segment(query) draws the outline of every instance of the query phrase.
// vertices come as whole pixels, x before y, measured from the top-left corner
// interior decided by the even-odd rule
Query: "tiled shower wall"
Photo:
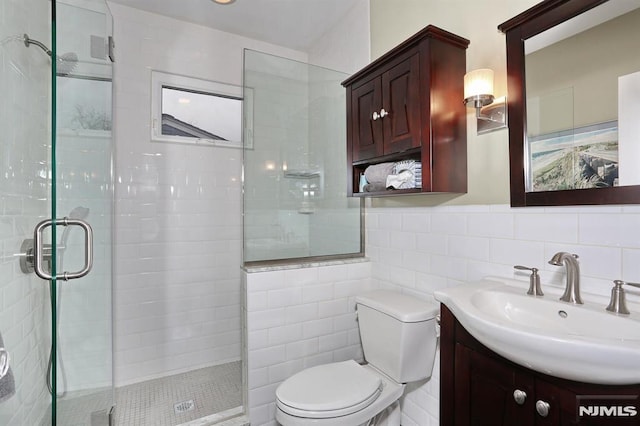
[[[307,59],[304,54],[177,20],[110,3],[115,25],[116,58],[114,83],[115,87],[116,194],[115,317],[114,333],[116,386],[240,358],[240,287],[242,203],[241,180],[242,151],[238,149],[150,142],[151,70],[155,70],[238,85],[242,83],[242,56],[244,47],[302,60]]]
[[[38,48],[26,48],[22,40],[23,33],[50,45],[49,6],[37,0],[3,0],[0,11],[0,126],[3,130],[0,136],[0,244],[2,248],[0,260],[0,332],[4,340],[4,345],[11,355],[11,367],[17,387],[15,396],[0,404],[0,425],[39,424],[51,401],[45,386],[46,365],[50,342],[48,283],[32,274],[23,274],[20,270],[17,258],[23,239],[32,237],[36,223],[50,216],[48,168],[50,137],[49,127],[50,113],[50,67],[48,57]]]
[[[323,80],[322,70],[312,69],[310,79],[310,108],[309,150],[310,156],[321,170],[321,187],[317,199],[313,201],[318,208],[311,218],[309,224],[310,255],[356,253],[360,251],[360,233],[357,229],[361,220],[360,209],[360,199],[346,197],[345,166],[347,159],[346,150],[340,148],[346,146],[346,116],[343,106],[346,100],[344,87]],[[341,99],[340,103],[336,107],[336,99]]]
[[[359,252],[360,234],[358,228],[360,219],[359,200],[346,198],[345,175],[346,153],[343,148],[346,143],[344,106],[346,93],[339,82],[346,78],[346,74],[320,67],[256,52],[247,52],[245,59],[245,85],[252,88],[254,93],[252,134],[255,148],[246,151],[244,162],[244,204],[245,260],[251,261]]]
[[[255,147],[245,153],[244,216],[245,259],[252,261],[277,258],[292,258],[308,251],[309,237],[308,232],[311,215],[300,214],[302,191],[298,186],[308,181],[284,177],[284,169],[307,171],[309,160],[309,116],[308,111],[309,95],[307,66],[302,63],[255,52],[247,52],[244,69],[244,84],[254,90],[252,140]]]

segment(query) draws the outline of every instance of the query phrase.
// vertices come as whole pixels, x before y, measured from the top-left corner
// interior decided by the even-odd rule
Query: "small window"
[[[242,87],[228,84],[189,77],[152,71],[152,141],[211,145],[241,148],[243,144],[243,133],[249,134],[244,124],[252,120],[243,120],[243,104],[247,98],[247,92],[243,93]],[[250,147],[250,138],[245,138],[245,146]],[[249,114],[252,108],[248,108]]]

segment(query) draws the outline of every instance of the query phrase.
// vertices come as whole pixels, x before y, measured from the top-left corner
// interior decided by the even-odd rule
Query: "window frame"
[[[193,77],[151,70],[151,142],[190,144],[239,148],[252,148],[251,125],[253,121],[251,117],[253,109],[251,105],[252,93],[250,89],[235,85]],[[162,92],[163,88],[178,90],[239,100],[242,104],[240,122],[242,127],[241,132],[241,140],[236,141],[162,134]]]

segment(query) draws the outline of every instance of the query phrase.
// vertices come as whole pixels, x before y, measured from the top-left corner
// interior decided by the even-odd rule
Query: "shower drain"
[[[174,411],[177,415],[178,414],[194,410],[194,401],[192,400],[188,400],[178,403],[174,404]]]

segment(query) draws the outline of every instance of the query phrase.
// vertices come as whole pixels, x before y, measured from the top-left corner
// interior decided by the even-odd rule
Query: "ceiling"
[[[210,0],[109,0],[112,2],[198,24],[301,51],[307,51],[310,45],[332,28],[359,0],[238,0],[228,5],[219,5]]]

